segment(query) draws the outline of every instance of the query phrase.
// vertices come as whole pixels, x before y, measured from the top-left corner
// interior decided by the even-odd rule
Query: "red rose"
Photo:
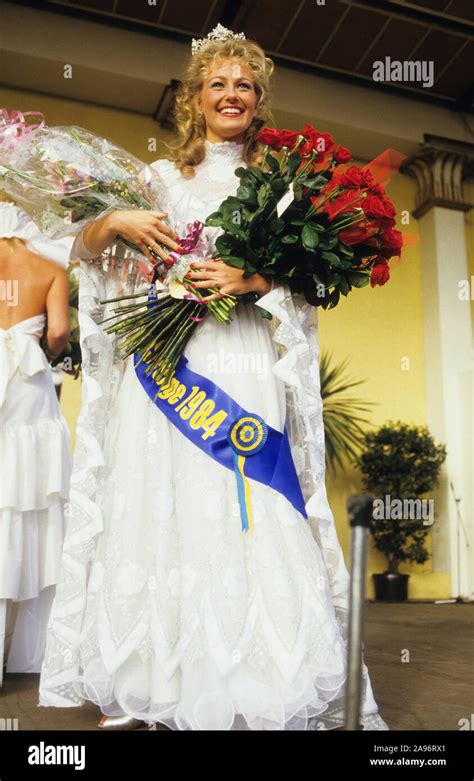
[[[339,234],[339,239],[344,243],[350,246],[358,244],[364,244],[379,231],[379,227],[373,224],[363,222],[355,224],[343,230]]]
[[[283,130],[279,133],[280,137],[281,145],[287,147],[291,149],[297,142],[300,134],[296,132],[288,130]]]
[[[375,263],[372,269],[370,277],[370,283],[371,287],[378,285],[382,286],[389,280],[390,276],[390,272],[388,264],[385,259],[380,259],[380,261]]]
[[[360,201],[356,200],[358,196],[361,195],[361,191],[350,190],[345,192],[333,199],[326,202],[323,206],[321,210],[327,213],[331,221],[340,214],[350,211],[356,210],[360,205]]]
[[[335,143],[333,137],[328,133],[318,133],[316,141],[316,150],[322,155],[328,154],[333,151],[335,147]]]
[[[383,197],[385,194],[383,189],[382,186],[377,183],[376,183],[369,187],[369,191],[370,193],[378,196],[379,197]]]
[[[349,162],[351,159],[351,154],[349,150],[338,144],[334,152],[334,158],[336,162],[341,164]]]
[[[396,209],[393,203],[389,197],[384,194],[383,193],[382,200],[383,201],[385,208],[386,212],[389,216],[394,217],[396,214]]]
[[[301,133],[307,141],[300,147],[301,154],[305,157],[309,156],[314,152],[320,155],[326,154],[334,149],[335,143],[331,135],[327,133],[322,133],[318,131],[311,125],[307,123],[302,130]]]
[[[391,228],[395,223],[393,216],[395,210],[389,199],[386,199],[389,203],[385,203],[384,199],[369,194],[361,203],[362,208],[367,217],[375,219],[381,228]]]
[[[363,201],[361,205],[366,215],[370,217],[378,218],[382,218],[386,216],[383,204],[380,198],[369,194]]]
[[[343,171],[335,170],[332,179],[333,184],[343,186],[347,188],[363,188],[365,189],[373,186],[375,182],[370,171],[354,165]]]
[[[390,228],[384,230],[380,238],[380,254],[387,259],[393,256],[400,256],[403,243],[403,234],[398,230]]]
[[[255,139],[261,143],[269,146],[276,151],[280,151],[281,147],[282,147],[281,134],[276,128],[264,127]]]
[[[280,151],[283,146],[290,148],[294,146],[298,139],[299,135],[297,132],[288,130],[279,130],[275,128],[265,127],[262,130],[256,138],[257,141],[261,143],[269,146],[276,151]]]

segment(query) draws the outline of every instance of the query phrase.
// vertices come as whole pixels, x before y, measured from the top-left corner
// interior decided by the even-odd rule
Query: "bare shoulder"
[[[66,279],[69,277],[65,268],[54,261],[30,251],[26,250],[24,259],[38,272],[51,277],[51,278]]]

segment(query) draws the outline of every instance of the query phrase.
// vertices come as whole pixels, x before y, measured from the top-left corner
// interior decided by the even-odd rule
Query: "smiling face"
[[[202,89],[198,101],[198,108],[203,111],[206,124],[206,139],[214,143],[230,140],[243,144],[245,137],[245,132],[251,124],[257,109],[258,98],[255,87],[252,71],[249,66],[240,60],[222,59],[216,61],[211,67],[204,80]]]

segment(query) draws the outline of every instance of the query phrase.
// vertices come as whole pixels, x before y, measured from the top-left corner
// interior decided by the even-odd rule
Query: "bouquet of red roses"
[[[257,138],[264,145],[264,156],[261,166],[239,167],[235,173],[240,179],[240,185],[235,196],[228,197],[206,221],[206,225],[219,226],[223,231],[216,241],[217,255],[228,264],[242,268],[246,277],[256,272],[274,277],[279,283],[288,285],[293,292],[302,293],[310,304],[330,309],[338,304],[341,294],[345,296],[355,287],[382,285],[389,279],[389,259],[401,252],[402,234],[394,228],[396,211],[380,182],[386,178],[387,168],[397,169],[403,156],[391,150],[367,166],[361,167],[350,165],[351,155],[347,149],[336,144],[330,134],[317,132],[309,123],[299,132],[264,128]],[[247,301],[254,300],[254,293],[243,296]]]
[[[238,168],[235,173],[241,179],[236,195],[227,197],[216,211],[207,218],[205,225],[220,227],[222,232],[215,241],[216,255],[228,264],[242,269],[244,278],[256,272],[273,278],[296,293],[301,293],[311,305],[332,308],[355,287],[382,285],[389,279],[389,259],[401,252],[402,234],[394,228],[396,210],[382,187],[388,172],[398,169],[402,156],[392,150],[363,167],[349,165],[352,156],[348,150],[336,144],[330,134],[320,133],[309,124],[299,132],[266,128],[256,138],[265,145],[261,165]],[[190,317],[174,305],[165,329],[153,309],[153,304],[148,303],[144,314],[138,305],[117,311],[117,316],[128,315],[105,330],[120,334],[127,354],[137,351],[148,364],[147,372],[157,369],[169,376],[178,362],[191,335],[206,314],[206,306],[201,307],[201,316]],[[187,298],[193,296],[185,275],[189,256],[181,259],[168,273],[171,278],[179,270],[179,279]],[[238,297],[245,303],[255,302],[257,293],[249,293]],[[269,313],[260,308],[262,316],[272,318]]]

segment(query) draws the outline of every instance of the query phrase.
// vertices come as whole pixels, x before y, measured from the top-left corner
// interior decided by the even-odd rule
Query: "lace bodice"
[[[235,173],[236,168],[247,165],[242,158],[244,145],[231,141],[212,143],[206,139],[205,144],[206,156],[202,162],[195,167],[195,175],[192,179],[185,178],[173,162],[166,159],[159,160],[153,163],[152,167],[161,178],[166,192],[166,202],[163,207],[168,212],[169,218],[180,236],[186,224],[197,219],[204,222],[208,215],[217,209],[227,196],[235,193],[239,180]],[[207,228],[206,233],[212,241],[221,229],[215,228]]]

